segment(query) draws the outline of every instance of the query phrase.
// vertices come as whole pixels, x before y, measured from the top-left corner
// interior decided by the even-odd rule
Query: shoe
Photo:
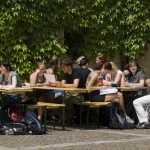
[[[145,122],[141,123],[135,127],[138,129],[147,129],[149,127],[150,129],[150,124],[145,124]]]
[[[134,123],[134,121],[128,116],[126,116],[126,121],[129,123]]]

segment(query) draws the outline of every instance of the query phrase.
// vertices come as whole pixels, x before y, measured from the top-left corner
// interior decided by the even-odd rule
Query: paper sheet
[[[49,74],[44,74],[45,77],[49,82],[54,83],[56,82],[55,75]]]
[[[109,88],[105,90],[100,90],[100,95],[111,94],[119,92],[118,91],[118,89],[116,88]]]

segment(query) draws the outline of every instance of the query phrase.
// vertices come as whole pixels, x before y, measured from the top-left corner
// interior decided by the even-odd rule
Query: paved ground
[[[0,150],[19,150],[17,149],[26,150],[82,150],[135,150],[150,150],[150,138],[149,133],[150,135],[150,130],[139,130],[135,129],[133,130],[112,130],[104,128],[92,128],[87,130],[86,128],[79,129],[79,126],[67,127],[66,126],[66,130],[62,130],[61,127],[56,127],[56,130],[52,130],[52,126],[48,125],[48,130],[46,135],[0,135]]]

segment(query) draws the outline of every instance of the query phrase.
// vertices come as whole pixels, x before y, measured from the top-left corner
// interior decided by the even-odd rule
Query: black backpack
[[[127,122],[123,111],[120,105],[121,104],[117,102],[114,102],[110,103],[107,107],[107,120],[108,118],[107,122],[108,128],[113,129],[132,129],[134,128],[134,124],[133,123],[129,123]]]
[[[24,118],[25,123],[27,124],[27,129],[28,133],[36,135],[46,134],[45,133],[43,129],[42,124],[38,118],[35,112],[31,110],[27,110],[26,114]]]
[[[17,122],[9,122],[11,123],[6,123],[0,127],[0,134],[10,134],[21,135],[26,133],[27,126],[23,123]]]

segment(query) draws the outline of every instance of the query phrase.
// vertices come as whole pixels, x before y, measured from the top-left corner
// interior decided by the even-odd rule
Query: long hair
[[[112,65],[112,69],[116,74],[118,70],[118,68],[114,62],[110,62],[110,64]]]
[[[110,62],[106,62],[104,63],[103,61],[99,61],[98,64],[97,62],[94,68],[94,70],[101,70],[102,68],[103,66],[104,68],[104,69],[108,70],[112,70],[112,66]]]
[[[132,76],[133,75],[131,71],[130,72],[130,68],[132,65],[133,63],[136,67],[137,65],[137,69],[136,73],[140,71],[141,71],[141,67],[139,65],[135,60],[130,60],[132,61],[129,61],[128,65],[128,69],[130,73],[129,76]]]
[[[56,56],[54,56],[50,59],[49,64],[49,68],[52,68],[55,75],[57,74],[58,67],[58,63],[62,60]]]
[[[1,65],[2,65],[7,68],[5,69],[8,71],[13,71],[13,70],[10,64],[7,60],[3,60],[2,62],[1,60]]]
[[[99,54],[97,57],[100,61],[107,62],[108,60],[108,58],[103,54]]]

